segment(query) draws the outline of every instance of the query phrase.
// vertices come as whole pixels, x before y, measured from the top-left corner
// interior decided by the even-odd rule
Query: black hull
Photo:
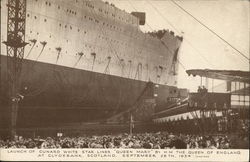
[[[57,124],[80,122],[103,122],[107,119],[132,107],[141,95],[145,96],[148,98],[154,98],[154,94],[156,93],[159,95],[155,98],[157,109],[161,109],[167,106],[168,102],[166,100],[172,90],[177,88],[161,85],[157,89],[153,83],[149,84],[145,82],[132,79],[115,76],[88,71],[71,68],[45,63],[27,60],[23,60],[20,87],[20,94],[25,97],[19,102],[19,106],[17,122],[17,127],[49,126]],[[1,94],[0,107],[1,127],[3,128],[7,126],[10,119],[10,110],[8,107],[7,72],[7,56],[1,56]]]

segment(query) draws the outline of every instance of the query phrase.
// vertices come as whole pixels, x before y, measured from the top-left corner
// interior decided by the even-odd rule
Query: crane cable
[[[207,29],[209,31],[216,36],[226,44],[228,45],[236,51],[243,57],[249,61],[250,61],[250,59],[244,54],[231,44],[227,41],[214,31],[211,29],[206,25],[198,19],[195,17],[181,6],[173,0],[169,0],[173,3],[187,14],[193,18],[195,20],[201,25]]]

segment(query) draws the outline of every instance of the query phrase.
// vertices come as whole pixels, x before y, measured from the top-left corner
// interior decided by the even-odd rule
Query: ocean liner
[[[62,125],[66,123],[106,121],[111,118],[118,115],[134,107],[141,96],[153,102],[154,106],[153,111],[164,109],[173,102],[171,99],[180,97],[184,95],[182,91],[176,87],[177,83],[178,61],[178,52],[183,38],[175,35],[172,31],[167,30],[163,30],[145,33],[140,30],[140,26],[145,24],[145,13],[136,12],[128,13],[107,2],[96,0],[27,0],[26,23],[26,29],[25,41],[29,44],[25,46],[25,54],[22,63],[22,69],[20,77],[20,93],[16,95],[22,96],[19,102],[17,122],[17,127],[49,126],[60,123]],[[8,97],[7,81],[7,62],[6,45],[1,43],[1,81],[0,108],[1,128],[5,127],[9,119]],[[7,0],[1,0],[1,42],[4,42],[7,38]]]

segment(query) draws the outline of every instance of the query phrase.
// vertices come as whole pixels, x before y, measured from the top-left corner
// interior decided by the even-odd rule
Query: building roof
[[[186,74],[195,76],[197,75],[201,77],[207,77],[207,78],[223,80],[230,81],[234,81],[248,83],[250,82],[250,73],[249,71],[231,70],[220,70],[202,69],[192,69],[190,70],[186,70]]]

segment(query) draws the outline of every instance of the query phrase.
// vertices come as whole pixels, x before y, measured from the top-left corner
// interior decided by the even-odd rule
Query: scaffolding
[[[10,111],[10,136],[13,138],[16,134],[16,128],[18,108],[18,105],[19,101],[24,97],[19,93],[20,81],[20,77],[22,66],[22,61],[24,54],[24,49],[27,44],[25,41],[25,30],[26,8],[26,0],[8,0],[8,4],[7,5],[8,9],[7,24],[7,41],[3,42],[6,45],[7,49],[6,48],[7,54],[7,80],[9,101]]]

